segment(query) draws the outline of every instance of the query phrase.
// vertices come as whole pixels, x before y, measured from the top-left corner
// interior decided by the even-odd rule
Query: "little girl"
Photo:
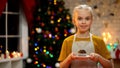
[[[112,64],[110,60],[111,58],[110,53],[108,51],[104,42],[101,38],[90,33],[90,28],[93,21],[93,13],[92,8],[87,5],[79,5],[74,8],[72,20],[74,25],[76,28],[76,32],[75,34],[68,37],[64,40],[62,46],[60,54],[58,61],[60,61],[60,68],[70,68],[68,67],[73,68],[97,68],[97,64],[99,63],[101,64],[103,68],[112,68]],[[84,56],[83,54],[84,52]]]

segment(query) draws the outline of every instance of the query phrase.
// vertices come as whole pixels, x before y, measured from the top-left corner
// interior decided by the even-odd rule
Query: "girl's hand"
[[[100,57],[102,57],[98,54],[96,53],[92,53],[88,56],[90,56],[90,59],[96,62],[98,62]]]

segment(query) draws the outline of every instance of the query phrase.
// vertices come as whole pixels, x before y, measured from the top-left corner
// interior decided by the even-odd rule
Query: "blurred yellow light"
[[[53,44],[56,44],[55,40],[54,42],[53,40]]]
[[[45,48],[46,48],[46,46],[42,47]]]
[[[37,51],[37,48],[34,48],[35,51]]]
[[[112,46],[112,43],[109,44]]]
[[[58,37],[56,34],[55,37]]]
[[[38,64],[38,61],[35,61],[35,64]]]
[[[60,18],[56,21],[59,22],[63,19]]]
[[[69,21],[70,18],[69,14],[68,16],[67,14],[66,19],[68,19]]]
[[[53,35],[49,34],[49,38],[52,38],[52,36]]]
[[[39,47],[36,48],[39,49]]]
[[[54,24],[54,22],[55,21],[51,20],[51,24]]]
[[[67,35],[68,34],[64,34],[65,38]]]
[[[111,39],[111,36],[109,32],[107,34],[109,39],[110,37]]]
[[[106,42],[107,42],[107,39],[105,38],[102,39]]]
[[[54,2],[54,6],[55,5],[58,3]]]
[[[105,32],[103,32],[102,35],[105,36]]]
[[[57,3],[57,0],[54,0],[54,5],[58,4]]]
[[[46,49],[44,49],[43,52],[46,52]]]
[[[43,63],[43,67],[46,67],[45,63],[44,65]]]
[[[110,33],[108,32],[104,32],[102,33],[103,39],[105,42],[106,43],[110,42],[110,41],[112,37]]]
[[[9,53],[8,49],[6,52],[7,53]]]

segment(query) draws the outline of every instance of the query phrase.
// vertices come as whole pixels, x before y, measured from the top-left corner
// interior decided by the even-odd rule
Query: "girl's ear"
[[[72,19],[72,22],[74,26],[76,26],[75,23],[76,25],[75,20],[76,19]]]

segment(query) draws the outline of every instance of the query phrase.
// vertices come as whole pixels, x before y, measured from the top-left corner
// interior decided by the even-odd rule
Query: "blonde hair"
[[[89,11],[90,11],[92,17],[93,19],[94,14],[93,16],[93,11],[91,7],[87,5],[83,4],[85,5],[79,5],[74,8],[72,18],[73,20],[75,18],[75,14],[77,10],[81,9],[85,9]]]

